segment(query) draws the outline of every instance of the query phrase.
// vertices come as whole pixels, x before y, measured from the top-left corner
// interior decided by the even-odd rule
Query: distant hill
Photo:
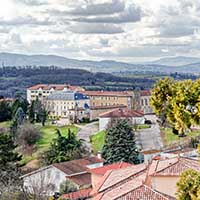
[[[158,60],[151,62],[151,64],[163,65],[172,66],[180,66],[187,65],[195,63],[200,63],[200,58],[193,57],[189,57],[179,56],[178,57],[174,57],[162,58]]]
[[[176,73],[174,72],[183,73],[196,73],[200,74],[200,58],[184,57],[179,57],[163,58],[152,62],[140,64],[134,64],[109,60],[95,61],[83,60],[71,59],[60,56],[50,55],[28,55],[8,53],[0,53],[0,65],[2,62],[2,66],[56,66],[64,68],[72,68],[88,70],[92,72],[104,72],[108,73],[129,72],[138,72],[147,73],[151,72],[156,73],[154,72],[165,73]]]

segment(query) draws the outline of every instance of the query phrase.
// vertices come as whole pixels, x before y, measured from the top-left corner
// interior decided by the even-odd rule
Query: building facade
[[[61,91],[63,92],[55,92],[50,95],[46,98],[45,103],[44,102],[47,111],[49,112],[49,118],[62,119],[60,118],[65,119],[69,121],[73,121],[80,120],[84,117],[88,117],[89,119],[89,106],[90,102],[88,97],[85,95],[79,92],[65,91]]]
[[[83,88],[79,86],[73,86],[65,84],[39,84],[28,88],[27,91],[27,100],[30,104],[31,102],[32,101],[37,99],[37,98],[42,102],[44,102],[49,95],[57,91],[84,91],[84,88]]]
[[[91,108],[92,107],[108,106],[113,106],[122,105],[126,106],[126,107],[131,109],[133,106],[133,92],[123,92],[105,91],[83,91],[84,94],[89,97],[90,101]]]

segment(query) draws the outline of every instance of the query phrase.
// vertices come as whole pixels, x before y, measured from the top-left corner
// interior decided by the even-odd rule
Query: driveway
[[[146,119],[151,120],[153,124],[152,124],[150,128],[140,130],[137,134],[136,132],[136,140],[139,147],[144,151],[153,150],[158,150],[162,149],[163,145],[163,144],[162,140],[159,126],[157,122],[156,121],[156,116],[154,115],[148,115],[147,114]]]
[[[85,140],[87,146],[91,151],[90,136],[93,135],[99,131],[99,129],[98,122],[94,122],[84,125],[75,125],[79,128],[78,135],[77,135],[79,139],[81,139]]]

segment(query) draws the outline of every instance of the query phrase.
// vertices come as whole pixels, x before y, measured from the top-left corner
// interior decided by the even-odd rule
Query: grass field
[[[105,136],[106,132],[104,131],[102,131],[98,133],[94,135],[93,135],[90,137],[93,151],[95,155],[98,151],[101,151],[104,144]]]
[[[186,133],[186,137],[184,137],[182,138],[177,135],[175,135],[172,131],[172,129],[168,128],[162,128],[161,130],[163,133],[163,140],[166,145],[168,145],[172,143],[172,142],[184,140],[187,138],[195,137],[200,135],[200,130],[196,130],[191,132]]]
[[[4,122],[0,122],[0,128],[9,128],[11,124],[11,121],[8,121]]]
[[[47,125],[45,126],[40,128],[41,133],[41,137],[39,141],[38,140],[37,145],[38,149],[43,148],[48,148],[53,139],[57,137],[56,130],[56,129],[60,130],[60,131],[63,136],[67,136],[68,132],[68,128],[69,129],[73,132],[76,133],[78,132],[78,128],[74,126],[62,126],[60,127],[52,125]]]

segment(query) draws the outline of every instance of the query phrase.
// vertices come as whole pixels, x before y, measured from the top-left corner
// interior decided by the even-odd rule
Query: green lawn
[[[94,135],[93,135],[90,137],[92,145],[93,152],[96,154],[98,151],[101,151],[104,144],[105,136],[106,132],[104,131],[102,131],[98,133]]]
[[[40,128],[40,129],[42,136],[38,142],[37,141],[37,145],[38,149],[44,148],[44,149],[48,148],[53,139],[57,137],[56,130],[57,129],[59,129],[61,133],[63,136],[67,136],[68,132],[68,128],[69,129],[73,132],[76,133],[78,132],[78,128],[74,126],[63,126],[59,127],[54,125],[47,125],[45,126]]]
[[[137,129],[146,129],[152,127],[150,125],[146,124],[139,124],[138,126],[137,124]]]
[[[171,128],[162,128],[161,130],[163,133],[163,139],[165,144],[168,145],[172,143],[172,142],[184,140],[187,138],[190,138],[195,137],[200,135],[200,130],[196,130],[191,132],[186,133],[187,136],[185,137],[180,137],[177,135],[176,135],[173,133]]]

